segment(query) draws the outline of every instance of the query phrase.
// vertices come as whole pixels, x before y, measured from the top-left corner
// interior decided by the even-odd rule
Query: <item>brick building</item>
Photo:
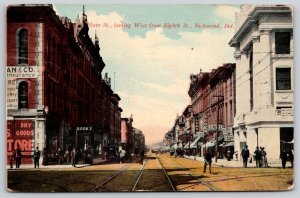
[[[133,120],[132,116],[129,118],[121,118],[121,142],[120,144],[126,152],[128,154],[133,152]]]
[[[235,110],[235,88],[234,90],[235,82],[235,64],[228,63],[215,69],[210,72],[204,72],[200,71],[200,73],[190,75],[190,79],[191,81],[188,93],[191,99],[191,105],[187,105],[181,116],[178,116],[174,126],[174,130],[175,135],[167,135],[166,138],[173,137],[178,137],[176,141],[183,144],[184,148],[189,154],[194,153],[201,155],[206,152],[206,150],[210,148],[215,154],[216,148],[216,140],[218,135],[218,156],[222,158],[224,157],[224,153],[228,150],[230,150],[232,155],[234,151],[233,134],[233,121]]]
[[[119,97],[111,90],[110,81],[107,77],[103,78],[101,73],[105,65],[99,53],[101,49],[96,35],[94,43],[87,33],[89,29],[85,13],[73,23],[67,17],[58,17],[50,5],[17,5],[8,7],[7,12],[7,152],[9,156],[12,150],[20,146],[23,152],[24,158],[23,163],[32,163],[30,156],[34,146],[39,146],[40,149],[47,148],[48,157],[54,156],[58,148],[67,149],[71,147],[77,147],[83,149],[90,146],[96,149],[102,148],[108,143],[109,134],[115,134],[120,133],[120,117],[121,110],[118,106]]]

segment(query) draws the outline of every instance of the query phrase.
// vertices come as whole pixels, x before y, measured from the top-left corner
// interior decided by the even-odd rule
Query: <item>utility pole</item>
[[[219,128],[219,105],[220,101],[219,98],[224,98],[224,96],[214,96],[212,97],[216,97],[218,98],[217,107],[217,125],[216,134],[216,138],[215,153],[216,156],[215,157],[215,161],[217,164],[218,150],[218,142],[219,130],[218,132]]]

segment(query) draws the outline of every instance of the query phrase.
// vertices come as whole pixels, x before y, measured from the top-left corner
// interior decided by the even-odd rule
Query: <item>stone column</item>
[[[41,155],[40,164],[42,164],[43,158],[42,152],[43,150],[46,146],[46,114],[45,107],[43,103],[43,24],[42,22],[38,22],[37,24],[36,22],[36,58],[35,56],[36,61],[36,65],[38,72],[36,87],[36,94],[37,116],[35,122],[35,137],[34,141],[35,143],[34,147],[38,146],[40,151],[41,151]]]
[[[272,49],[271,44],[270,30],[260,30],[257,34],[253,36],[253,62],[254,96],[255,104],[254,108],[259,108],[263,107],[265,108],[272,105],[272,94],[273,90],[272,85],[272,73],[271,54],[275,49]]]

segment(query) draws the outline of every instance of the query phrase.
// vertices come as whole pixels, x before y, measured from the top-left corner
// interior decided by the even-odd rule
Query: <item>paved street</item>
[[[143,165],[135,162],[131,163],[125,163],[103,164],[88,166],[83,166],[75,168],[68,166],[54,166],[38,169],[28,168],[8,170],[8,190],[22,192],[96,192],[119,191],[156,191],[160,192],[165,191],[256,191],[260,190],[269,191],[287,190],[293,188],[293,169],[289,168],[285,169],[279,168],[246,168],[217,166],[213,165],[211,174],[207,172],[203,174],[203,162],[184,158],[176,158],[167,154],[147,154]]]

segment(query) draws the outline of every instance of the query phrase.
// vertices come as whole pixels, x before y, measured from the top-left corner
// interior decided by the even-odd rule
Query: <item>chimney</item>
[[[106,82],[108,79],[108,73],[105,73],[105,78],[104,78]]]
[[[109,76],[108,81],[109,86],[111,86],[111,78]]]

